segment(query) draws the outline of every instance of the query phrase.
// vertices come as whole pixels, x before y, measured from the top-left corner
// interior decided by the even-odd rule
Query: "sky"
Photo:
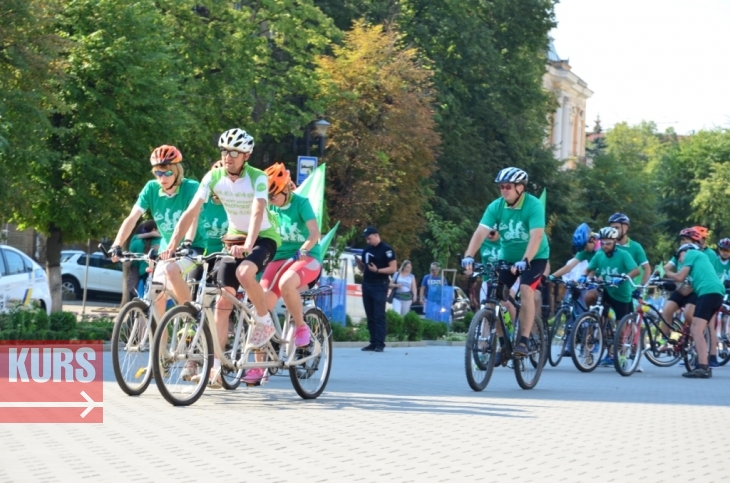
[[[672,127],[679,134],[718,127],[730,128],[730,0],[560,0],[555,9],[558,26],[551,32],[558,55],[563,59],[568,59],[573,72],[585,81],[594,94],[587,102],[587,130],[591,132],[598,114],[604,131],[620,121],[635,125],[643,120],[656,122],[659,132]]]

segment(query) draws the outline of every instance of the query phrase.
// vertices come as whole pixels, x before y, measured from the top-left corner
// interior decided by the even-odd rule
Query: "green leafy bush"
[[[403,320],[402,316],[398,313],[392,310],[386,310],[386,316],[387,334],[395,337],[395,340],[405,340],[406,336],[403,330]]]
[[[447,334],[448,330],[447,324],[440,322],[433,321],[429,320],[423,320],[423,340],[437,340],[443,337]]]
[[[473,312],[469,311],[467,311],[463,319],[463,321],[464,325],[468,328],[470,326],[471,322],[472,321],[475,314]]]
[[[113,320],[104,318],[100,319],[86,320],[78,322],[75,314],[67,312],[60,312],[54,313],[49,317],[43,309],[18,309],[0,315],[0,340],[101,340],[106,341],[110,340],[114,324]]]
[[[403,318],[403,330],[405,334],[408,341],[418,341],[422,340],[423,336],[424,326],[420,317],[416,313],[411,311]]]
[[[465,324],[464,320],[460,320],[456,321],[451,322],[451,332],[458,333],[466,333],[468,329],[468,325]]]

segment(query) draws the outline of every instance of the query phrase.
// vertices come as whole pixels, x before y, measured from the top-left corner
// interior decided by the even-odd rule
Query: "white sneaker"
[[[275,333],[276,330],[270,317],[268,314],[263,321],[257,320],[248,341],[248,345],[253,348],[259,348],[268,342]]]
[[[636,372],[641,373],[645,372],[644,371],[644,370],[641,365],[639,365],[636,370]]]
[[[197,374],[197,367],[196,363],[192,361],[188,361],[180,375],[181,379],[186,381],[190,381],[192,377]]]

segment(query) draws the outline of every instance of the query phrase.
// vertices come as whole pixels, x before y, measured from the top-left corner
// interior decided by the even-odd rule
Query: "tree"
[[[30,226],[47,235],[47,269],[53,297],[53,311],[61,310],[60,283],[60,252],[62,243],[106,236],[116,228],[149,174],[149,155],[154,147],[181,139],[186,118],[175,72],[175,56],[169,34],[152,0],[133,1],[77,0],[66,5],[56,18],[57,32],[69,42],[64,53],[64,82],[61,86],[55,77],[48,80],[59,88],[66,109],[48,112],[51,128],[48,134],[33,138],[43,151],[25,150],[13,151],[10,156],[17,165],[24,164],[29,169],[12,178],[13,187],[22,191],[24,203],[14,205],[13,220],[22,226]]]
[[[43,148],[42,143],[38,143],[50,126],[45,110],[59,108],[60,100],[55,85],[46,81],[50,77],[58,77],[61,71],[58,53],[64,42],[52,29],[53,14],[59,6],[53,1],[6,0],[0,15],[0,220],[7,220],[11,214],[10,205],[24,201],[23,193],[11,183],[12,177],[26,171],[25,159],[10,153],[26,152],[29,160],[39,155]]]
[[[600,122],[600,117],[597,117],[595,123],[593,131],[588,137],[588,142],[586,148],[586,157],[593,158],[605,154],[607,150],[607,145],[605,135],[603,132]]]
[[[218,155],[213,140],[216,135],[232,127],[243,127],[255,137],[257,146],[251,162],[268,164],[288,152],[282,140],[308,123],[323,109],[315,100],[319,88],[315,68],[316,58],[324,52],[332,39],[341,35],[330,20],[308,0],[268,0],[235,3],[227,0],[212,0],[199,7],[197,0],[164,0],[158,3],[166,23],[171,29],[180,60],[181,88],[184,92],[185,107],[193,121],[179,147],[195,161],[195,171],[200,176],[208,169],[210,158]]]
[[[419,60],[417,50],[403,47],[400,35],[394,30],[366,24],[359,20],[345,37],[343,46],[333,46],[333,55],[320,57],[318,74],[322,80],[320,88],[327,107],[327,117],[332,123],[326,159],[329,184],[327,188],[328,212],[331,218],[342,222],[344,228],[374,224],[399,254],[406,257],[417,242],[417,235],[425,223],[420,213],[428,194],[423,184],[433,173],[439,137],[435,130],[432,107],[434,96],[431,84],[431,71]]]
[[[654,164],[659,160],[662,154],[662,144],[660,140],[655,122],[642,121],[639,125],[630,126],[625,122],[617,123],[606,135],[607,148],[606,152],[614,156],[619,162],[628,163],[639,163],[644,167]]]

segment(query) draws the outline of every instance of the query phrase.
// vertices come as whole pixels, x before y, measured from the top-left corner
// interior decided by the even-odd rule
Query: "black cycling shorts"
[[[254,263],[258,269],[256,273],[262,273],[267,265],[273,258],[277,250],[276,242],[272,239],[259,237],[256,241],[252,250],[245,258],[228,261],[220,260],[216,266],[218,275],[218,280],[219,284],[225,287],[232,287],[238,290],[240,283],[236,275],[236,271],[238,267],[244,260]]]
[[[623,317],[627,315],[633,311],[633,305],[631,301],[625,302],[618,301],[612,298],[606,289],[603,293],[603,299],[605,310],[603,315],[607,316],[609,308],[613,308],[616,318],[616,322],[620,321]]]
[[[673,291],[668,300],[675,302],[681,309],[687,305],[697,305],[698,298],[696,292],[692,291],[689,295],[683,295],[678,291]]]
[[[519,276],[520,280],[520,285],[528,285],[535,290],[539,287],[542,280],[542,276],[547,266],[547,259],[536,259],[531,261],[529,268],[520,274],[514,274],[509,270],[501,270],[498,278],[498,282],[503,283],[507,289],[510,289]]]
[[[708,294],[697,297],[695,309],[693,317],[709,321],[718,310],[722,304],[723,300],[723,295],[717,294]]]

